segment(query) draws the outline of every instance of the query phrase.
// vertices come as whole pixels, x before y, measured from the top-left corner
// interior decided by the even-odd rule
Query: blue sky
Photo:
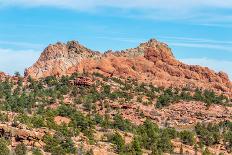
[[[78,0],[0,0],[0,70],[11,74],[17,71],[23,72],[25,68],[33,64],[38,58],[40,54],[47,45],[59,41],[65,42],[69,40],[77,40],[81,43],[94,50],[105,51],[109,49],[118,50],[132,47],[136,47],[139,43],[146,41],[151,38],[155,38],[166,43],[171,47],[176,58],[189,64],[197,64],[209,67],[217,71],[222,70],[228,73],[232,79],[232,0],[226,0],[164,0],[86,0],[84,1]]]

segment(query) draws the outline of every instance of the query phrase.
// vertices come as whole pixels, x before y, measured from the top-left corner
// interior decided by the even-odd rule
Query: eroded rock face
[[[11,146],[15,147],[16,145],[20,143],[24,143],[25,145],[39,147],[39,148],[44,146],[45,145],[43,141],[42,143],[43,137],[44,135],[49,134],[53,135],[55,133],[48,131],[50,130],[39,128],[41,129],[26,129],[26,127],[22,126],[13,127],[11,123],[5,124],[0,123],[0,136],[8,138],[12,140]]]
[[[0,81],[6,80],[5,79],[9,76],[4,73],[5,72],[0,72]]]
[[[227,74],[221,72],[217,73],[208,68],[195,65],[187,65],[175,59],[175,58],[170,48],[165,44],[152,39],[147,42],[140,44],[138,47],[121,51],[111,52],[113,51],[108,51],[103,54],[89,50],[75,41],[68,42],[67,44],[58,43],[50,46],[44,50],[39,59],[34,65],[25,71],[25,75],[35,78],[40,78],[53,75],[69,75],[75,72],[90,72],[88,73],[98,72],[107,76],[114,76],[126,78],[129,77],[140,80],[140,81],[152,83],[158,86],[167,87],[176,87],[181,88],[186,87],[195,88],[212,89],[217,92],[227,94],[228,96],[232,96],[232,84],[229,79]]]
[[[78,64],[82,59],[87,58],[93,58],[93,57],[98,55],[98,53],[92,51],[79,44],[79,43],[75,41],[71,41],[66,44],[60,43],[58,43],[54,45],[50,45],[44,50],[39,59],[33,66],[27,69],[26,70],[24,74],[29,75],[33,78],[38,78],[45,77],[53,75],[57,75],[57,76],[66,74],[68,69],[69,68]]]

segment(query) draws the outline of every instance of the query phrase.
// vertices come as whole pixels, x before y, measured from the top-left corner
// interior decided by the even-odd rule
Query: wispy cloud
[[[179,37],[169,36],[158,36],[159,39],[165,41],[163,42],[168,42],[168,45],[172,46],[181,47],[199,48],[208,49],[215,49],[220,50],[226,52],[232,52],[232,41],[225,41],[208,39],[200,38]],[[118,42],[137,43],[137,44],[141,43],[142,40],[144,42],[148,40],[144,38],[139,38],[121,37],[117,37],[101,36],[97,36],[96,39],[111,40]]]
[[[172,46],[185,47],[200,48],[211,49],[224,50],[222,51],[232,52],[232,47],[226,47],[222,45],[207,44],[197,43],[179,43],[173,42],[168,44]]]
[[[16,47],[20,49],[42,49],[43,47],[43,45],[39,44],[25,42],[21,42],[13,41],[0,40],[0,45],[3,46],[12,46]]]
[[[18,71],[22,73],[24,72],[24,69],[32,65],[38,58],[40,54],[40,52],[32,50],[19,50],[5,49],[1,49],[0,47],[0,71],[2,71],[6,72],[10,74],[12,74],[16,71]]]
[[[189,1],[183,0],[132,0],[134,1],[128,0],[84,0],[86,1],[78,0],[32,0],[34,1],[28,0],[1,0],[0,3],[2,5],[12,5],[33,6],[53,6],[71,8],[81,9],[84,8],[92,8],[108,6],[108,7],[129,8],[158,8],[173,9],[177,9],[182,8],[183,10],[195,7],[198,7],[203,8],[207,6],[210,7],[216,7],[231,8],[232,6],[232,1],[230,0],[203,0],[205,1],[199,0],[187,0]]]
[[[109,40],[120,42],[136,43],[142,42],[140,41],[142,40],[147,41],[144,39],[139,39],[133,38],[119,37],[115,37],[101,36],[97,36],[94,38],[98,39]]]
[[[161,36],[157,38],[159,38],[168,42],[170,46],[183,47],[200,48],[211,49],[215,49],[220,50],[226,52],[232,52],[232,41],[214,40],[210,39],[198,38],[180,37],[166,36]]]
[[[177,41],[186,42],[186,41],[191,42],[205,43],[218,44],[228,45],[232,45],[232,41],[225,40],[225,41],[220,40],[216,40],[201,38],[195,38],[183,37],[167,36],[160,36],[159,38],[163,39],[174,40],[176,41],[177,39]]]
[[[83,0],[24,0],[0,0],[0,7],[18,6],[21,7],[40,7],[44,6],[55,7],[65,9],[70,9],[80,11],[96,12],[96,10],[101,10],[105,8],[114,8],[118,9],[125,10],[126,13],[131,12],[127,10],[132,10],[137,11],[136,17],[160,19],[180,18],[183,19],[193,19],[201,20],[203,24],[208,24],[217,21],[217,22],[221,21],[225,22],[232,18],[228,13],[217,13],[217,15],[214,14],[215,11],[211,12],[210,10],[215,9],[232,9],[232,0]],[[122,13],[124,11],[120,11],[116,13]],[[132,17],[134,15],[129,13]],[[108,12],[109,14],[112,12]]]
[[[229,76],[232,81],[232,61],[224,61],[220,60],[222,61],[212,59],[204,58],[189,58],[187,59],[181,59],[181,61],[186,62],[184,63],[195,65],[199,65],[203,66],[208,67],[215,70],[216,71],[222,71],[226,72]]]

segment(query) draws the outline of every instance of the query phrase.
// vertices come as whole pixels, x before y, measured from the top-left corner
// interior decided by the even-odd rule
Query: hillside
[[[231,99],[224,96],[219,96],[211,91],[202,91],[197,89],[193,92],[186,88],[180,89],[155,87],[155,86],[139,82],[132,79],[121,79],[113,77],[106,77],[99,73],[89,74],[78,74],[76,73],[70,76],[63,76],[59,78],[52,76],[38,80],[29,79],[25,79],[21,77],[8,78],[4,81],[0,82],[1,106],[1,123],[0,128],[2,137],[8,141],[7,145],[13,150],[20,145],[27,146],[27,150],[35,152],[35,150],[41,149],[44,154],[50,153],[59,155],[66,154],[74,154],[81,151],[84,154],[146,154],[179,153],[180,149],[191,154],[203,152],[205,146],[211,153],[220,153],[229,154],[231,149],[231,118],[232,112],[231,103]],[[78,77],[88,78],[87,82],[79,80],[74,80]]]
[[[232,92],[232,84],[227,75],[222,72],[217,73],[205,67],[189,65],[184,64],[175,59],[171,50],[166,44],[157,41],[157,40],[152,39],[147,42],[140,44],[138,47],[121,51],[109,51],[102,54],[98,52],[93,51],[74,41],[68,42],[67,44],[59,43],[47,47],[41,55],[38,61],[31,67],[25,71],[25,76],[30,76],[33,78],[40,78],[55,75],[55,76],[70,75],[76,72],[85,72],[92,73],[97,72],[106,76],[113,76],[125,78],[130,77],[146,83],[151,83],[157,86],[166,88],[171,87],[180,88],[187,87],[191,88],[212,89],[217,92],[226,94],[231,96]]]
[[[113,52],[109,51],[102,53],[90,50],[77,42],[71,41],[66,44],[60,43],[48,46],[34,65],[25,70],[25,76],[16,75],[10,76],[0,72],[0,150],[3,155],[7,155],[11,153],[41,155],[39,154],[52,155],[81,154],[88,155],[113,155],[117,154],[134,155],[152,155],[173,154],[206,155],[221,154],[228,155],[232,153],[232,87],[231,82],[226,74],[222,72],[217,73],[205,67],[188,65],[176,60],[168,46],[155,40],[151,40],[141,44],[136,48]]]

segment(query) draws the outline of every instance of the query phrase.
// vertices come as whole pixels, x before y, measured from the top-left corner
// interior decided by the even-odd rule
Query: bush
[[[184,130],[186,131],[181,131],[180,134],[180,138],[182,142],[183,143],[187,145],[191,145],[191,146],[195,143],[194,136],[193,132],[189,131],[188,131]]]
[[[6,143],[5,139],[1,138],[0,141],[0,149],[1,155],[9,155],[10,153],[10,151],[8,147],[7,146],[7,141]]]
[[[157,108],[161,108],[165,106],[169,106],[171,101],[171,96],[170,96],[166,94],[159,96],[157,100],[156,106]]]
[[[230,151],[228,152],[232,152],[232,131],[230,131],[224,134],[224,140],[227,145],[226,144],[226,148]]]
[[[15,154],[18,155],[26,155],[27,151],[27,149],[25,145],[26,144],[20,143],[22,144],[18,144],[15,149]]]
[[[70,117],[75,111],[71,106],[62,104],[62,105],[58,107],[57,112],[58,110],[58,115],[65,117]]]
[[[119,153],[123,151],[125,144],[125,142],[121,135],[117,132],[114,134],[110,137],[109,136],[109,141],[114,144],[116,145],[116,151]]]
[[[53,136],[47,135],[44,137],[44,141],[46,145],[45,147],[45,151],[51,152],[52,154],[53,155],[60,155],[71,154],[75,154],[76,150],[75,145],[74,147],[73,141],[69,138],[65,137],[61,135],[55,135]]]
[[[134,140],[132,142],[132,150],[133,154],[140,155],[142,155],[142,151],[139,139],[137,138],[139,137],[134,137]]]
[[[45,126],[44,122],[44,118],[41,116],[34,116],[31,120],[32,123],[35,128],[40,128]]]
[[[218,144],[220,140],[220,137],[219,126],[217,125],[208,124],[207,126],[202,124],[198,124],[195,126],[195,130],[202,143],[208,146],[215,145],[213,144]]]
[[[173,149],[173,144],[172,146],[171,139],[167,136],[161,136],[157,144],[157,148],[161,150],[162,150],[162,152],[172,153]]]
[[[32,152],[33,155],[43,155],[40,149],[36,148],[34,148]]]
[[[117,115],[115,115],[113,119],[114,120],[113,124],[114,128],[121,129],[119,130],[126,131],[132,131],[133,127],[131,123],[132,122],[127,121],[129,120],[125,120],[121,117],[123,116]]]
[[[0,113],[0,121],[4,122],[8,121],[8,116],[6,114]]]
[[[137,132],[140,138],[141,144],[144,148],[149,149],[151,149],[152,145],[157,144],[159,136],[159,130],[158,125],[157,125],[153,123],[149,120],[146,120],[143,125],[140,125],[137,130]]]
[[[212,154],[208,149],[207,147],[202,153],[202,155],[212,155]]]

